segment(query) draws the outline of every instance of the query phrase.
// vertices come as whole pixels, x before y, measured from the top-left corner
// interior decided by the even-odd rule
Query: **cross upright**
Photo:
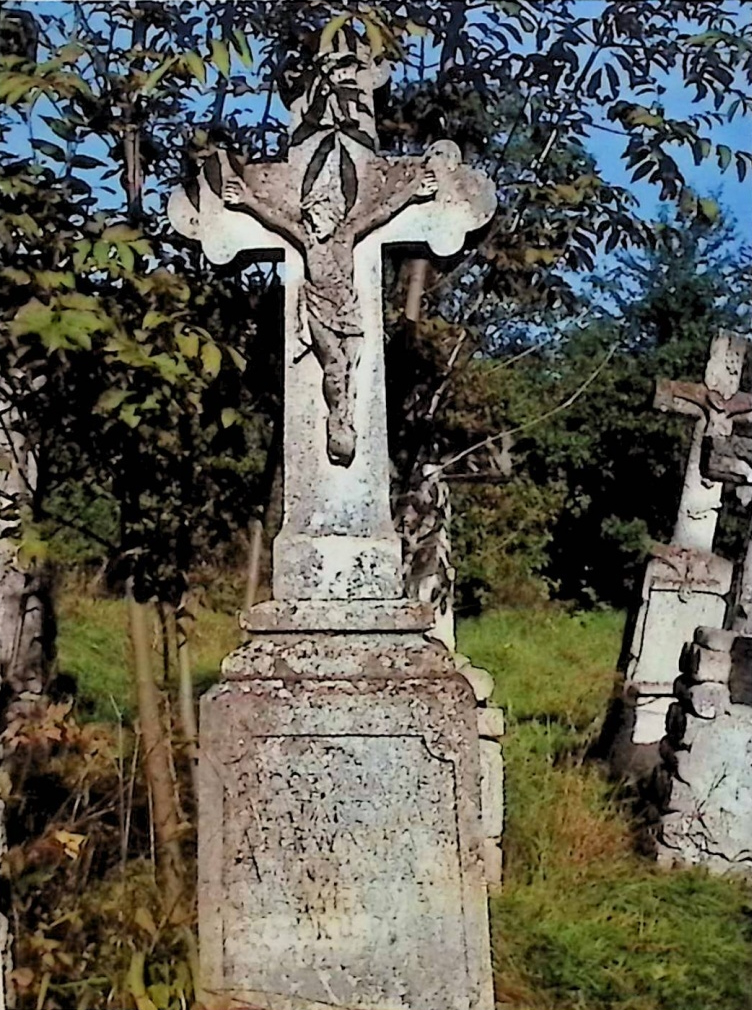
[[[732,434],[725,436],[707,436],[703,441],[701,467],[709,479],[733,486],[746,496],[748,505],[752,486],[752,438]],[[736,578],[737,586],[731,620],[731,629],[744,635],[752,636],[752,527],[748,531],[745,555]]]
[[[722,482],[703,474],[701,463],[703,439],[707,437],[723,437],[731,434],[734,421],[752,416],[752,394],[739,390],[749,340],[724,330],[713,340],[703,383],[658,380],[654,406],[663,411],[673,411],[697,418],[690,449],[676,522],[672,538],[673,545],[711,552],[721,505],[723,488]]]
[[[282,163],[244,162],[222,151],[206,162],[195,186],[178,189],[171,197],[168,214],[175,229],[201,241],[206,256],[215,263],[228,263],[240,250],[254,250],[260,258],[285,255],[284,518],[274,545],[273,595],[276,601],[399,600],[403,595],[401,544],[393,526],[390,507],[381,293],[383,247],[396,244],[425,246],[441,257],[461,251],[468,233],[485,225],[495,213],[496,199],[493,183],[481,172],[463,164],[458,146],[446,140],[433,144],[423,156],[385,157],[378,153],[373,101],[374,88],[384,82],[382,71],[361,45],[341,31],[318,55],[291,110],[288,159]]]

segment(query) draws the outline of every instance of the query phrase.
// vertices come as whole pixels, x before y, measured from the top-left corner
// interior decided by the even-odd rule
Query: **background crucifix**
[[[673,411],[697,418],[690,449],[672,543],[676,545],[711,552],[722,501],[723,484],[703,474],[701,466],[702,440],[709,436],[726,436],[731,434],[734,421],[752,413],[752,394],[740,391],[742,372],[749,343],[746,339],[727,332],[723,332],[713,340],[703,383],[658,380],[654,406],[663,411]]]

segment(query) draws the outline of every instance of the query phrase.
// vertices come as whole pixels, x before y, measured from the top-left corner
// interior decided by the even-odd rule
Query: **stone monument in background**
[[[700,463],[703,437],[730,435],[735,417],[748,416],[752,410],[752,395],[739,392],[747,345],[744,338],[723,332],[712,343],[703,384],[659,380],[654,405],[664,411],[674,411],[696,419],[673,536],[670,545],[656,545],[647,566],[642,593],[642,601],[629,644],[626,677],[627,700],[633,719],[631,738],[635,745],[657,745],[663,736],[666,716],[674,695],[673,685],[679,674],[679,662],[685,643],[691,640],[698,625],[722,626],[726,609],[726,596],[731,590],[733,563],[712,552],[722,499],[723,484],[702,473]]]
[[[491,695],[488,676],[458,664],[447,650],[423,636],[434,620],[430,607],[404,598],[401,546],[390,513],[382,315],[382,253],[385,246],[407,242],[446,257],[461,252],[468,234],[489,222],[496,205],[494,186],[484,174],[463,164],[456,144],[439,141],[422,156],[392,158],[378,154],[372,94],[383,75],[350,35],[340,32],[332,45],[320,53],[292,110],[287,162],[244,163],[230,153],[213,155],[192,185],[172,195],[169,216],[176,229],[199,241],[212,262],[227,263],[241,250],[285,258],[284,520],[274,546],[273,599],[243,615],[251,642],[225,659],[221,683],[201,700],[199,818],[199,921],[203,998],[209,1008],[234,1000],[273,1010],[325,1007],[427,1010],[491,1010],[493,1005],[487,911],[487,879],[500,871],[501,799],[500,712],[477,706]]]
[[[749,339],[725,331],[713,340],[704,384],[659,381],[655,403],[663,410],[676,410],[697,417],[686,470],[677,521],[670,546],[656,548],[647,568],[642,602],[632,637],[625,686],[625,717],[612,752],[618,773],[631,773],[638,781],[659,861],[669,864],[699,864],[715,871],[752,870],[752,540],[748,529],[746,546],[735,562],[713,552],[725,485],[734,487],[748,506],[752,495],[752,439],[738,433],[738,426],[752,421],[752,393],[740,389],[750,348]]]

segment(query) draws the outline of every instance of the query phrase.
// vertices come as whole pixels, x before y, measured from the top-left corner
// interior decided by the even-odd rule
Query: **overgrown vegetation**
[[[607,610],[584,614],[556,609],[495,612],[459,626],[460,649],[493,673],[497,684],[493,700],[507,710],[508,732],[503,745],[507,769],[504,891],[492,901],[497,997],[502,1006],[517,1010],[741,1010],[752,1006],[752,889],[738,881],[713,878],[701,870],[663,871],[635,853],[632,825],[600,770],[583,758],[599,732],[613,684],[613,668],[623,624],[622,614]]]

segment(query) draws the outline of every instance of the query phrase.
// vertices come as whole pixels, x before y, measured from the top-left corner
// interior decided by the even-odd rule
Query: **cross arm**
[[[740,391],[725,399],[718,391],[708,388],[705,384],[662,379],[657,383],[653,406],[665,412],[672,411],[698,417],[713,412],[732,418],[738,418],[752,414],[752,394]]]
[[[654,407],[664,412],[671,411],[700,417],[707,411],[706,402],[707,388],[702,384],[664,379],[658,379],[654,400]]]

